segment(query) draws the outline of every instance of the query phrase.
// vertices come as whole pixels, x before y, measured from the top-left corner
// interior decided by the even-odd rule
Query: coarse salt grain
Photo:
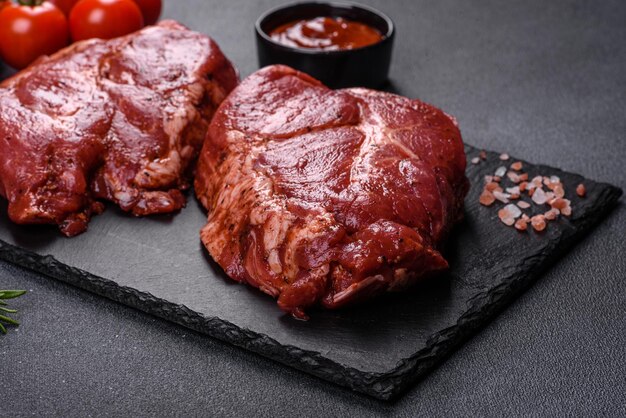
[[[545,193],[541,187],[539,187],[535,189],[533,194],[532,197],[533,202],[539,205],[542,205],[546,203],[547,199],[547,197]]]
[[[508,187],[505,191],[511,195],[511,200],[515,200],[519,199],[520,194],[519,187],[517,186],[513,187]]]
[[[507,173],[507,177],[514,183],[518,183],[520,182],[519,175],[516,173],[512,171],[510,171]]]
[[[530,208],[531,205],[528,202],[524,201],[520,201],[516,203],[520,208],[525,209]]]
[[[483,191],[479,199],[479,201],[482,205],[486,206],[490,206],[491,205],[495,202],[495,198],[491,192],[487,190],[483,190]]]
[[[487,190],[491,192],[496,191],[496,190],[502,192],[503,190],[498,183],[493,182],[485,185],[485,190]]]
[[[552,208],[559,210],[559,212],[565,216],[570,216],[571,214],[571,204],[570,200],[561,198],[556,198],[552,204],[551,203]]]
[[[498,200],[503,203],[509,203],[509,199],[510,195],[502,192],[500,191],[495,190],[494,192],[493,190],[493,196]]]
[[[500,218],[503,223],[508,226],[512,226],[515,222],[515,219],[509,217],[507,218]]]
[[[519,195],[520,194],[520,190],[519,186],[516,186],[512,187],[506,188],[506,192],[510,194],[515,194]]]
[[[512,226],[515,222],[515,219],[509,215],[508,211],[504,209],[500,209],[498,213],[499,218],[504,224],[508,226]]]
[[[526,221],[522,219],[518,219],[515,223],[514,225],[515,229],[519,230],[520,231],[526,231],[527,229],[527,223]]]
[[[544,215],[545,219],[550,220],[554,220],[558,217],[559,213],[560,212],[556,209],[553,208],[548,211],[544,213]]]
[[[566,207],[568,204],[566,201],[566,199],[560,198],[556,198],[549,204],[554,208],[560,210]]]
[[[556,183],[556,185],[553,189],[554,194],[556,197],[563,198],[565,194],[564,188],[563,187],[560,183]]]
[[[516,219],[521,216],[522,213],[520,209],[516,205],[512,204],[509,204],[503,208],[508,211],[510,215],[511,216],[515,219]]]
[[[523,167],[522,162],[518,161],[511,164],[510,168],[516,171],[520,171],[522,168]]]
[[[576,188],[576,194],[580,197],[585,197],[586,193],[586,187],[581,182]]]
[[[539,232],[544,230],[546,227],[545,217],[542,215],[536,215],[531,218],[531,223],[534,229]]]
[[[501,166],[497,168],[494,174],[495,176],[499,177],[503,177],[506,173],[507,172],[506,167],[502,166]]]
[[[507,153],[503,153],[499,156],[500,160],[505,161],[509,159],[510,157]]]
[[[481,160],[477,157],[471,159],[472,164],[478,164],[480,161]]]

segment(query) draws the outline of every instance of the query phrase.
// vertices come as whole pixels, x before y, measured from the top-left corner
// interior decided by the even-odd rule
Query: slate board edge
[[[49,255],[44,256],[17,247],[0,240],[0,259],[13,263],[156,316],[245,349],[337,384],[382,400],[391,400],[399,396],[441,362],[481,327],[485,325],[512,300],[537,279],[541,273],[590,231],[617,203],[623,190],[609,184],[597,183],[603,190],[592,207],[597,216],[582,218],[576,228],[570,228],[552,245],[553,251],[544,251],[542,259],[502,280],[502,284],[478,295],[468,309],[459,319],[456,324],[433,335],[429,340],[428,346],[408,358],[401,360],[395,368],[385,373],[370,373],[342,365],[315,352],[304,350],[294,346],[281,344],[269,336],[238,327],[230,322],[214,317],[206,317],[182,305],[175,304],[129,287],[119,285],[111,280],[103,278],[77,268],[65,265]],[[534,165],[556,171],[562,170],[545,166]],[[467,145],[468,154],[476,148]]]
[[[455,326],[443,330],[433,335],[429,340],[428,347],[405,360],[391,372],[381,377],[380,381],[390,379],[391,392],[383,396],[373,395],[385,400],[391,400],[396,398],[425,376],[480,329],[496,317],[500,312],[534,283],[541,275],[558,261],[565,253],[579,242],[614,209],[623,193],[621,189],[607,183],[595,183],[604,190],[593,206],[599,216],[580,219],[576,227],[568,229],[558,241],[554,241],[550,251],[545,251],[537,263],[528,264],[526,268],[504,279],[501,284],[492,288],[488,291],[477,295],[467,311],[460,317]]]
[[[281,344],[267,335],[240,328],[229,322],[216,317],[208,317],[193,311],[185,306],[173,303],[127,286],[120,286],[116,282],[64,264],[49,255],[43,256],[7,243],[0,239],[0,259],[4,260],[82,289],[180,325],[259,354],[271,359],[332,382],[372,396],[381,399],[388,399],[387,393],[391,393],[393,388],[387,388],[383,391],[377,391],[375,387],[382,374],[363,372],[356,369],[347,367],[324,357],[318,353],[300,349],[294,346]]]

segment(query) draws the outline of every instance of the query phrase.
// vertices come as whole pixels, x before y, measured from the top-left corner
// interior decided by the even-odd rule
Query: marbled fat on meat
[[[330,309],[366,299],[383,292],[403,289],[418,280],[447,268],[447,263],[438,249],[454,224],[462,217],[463,202],[469,184],[464,174],[466,162],[461,136],[455,121],[440,110],[422,102],[387,93],[357,88],[332,91],[311,77],[284,66],[272,66],[261,70],[244,80],[219,107],[210,126],[198,164],[195,186],[197,197],[208,210],[208,222],[201,232],[201,239],[211,255],[234,280],[248,283],[277,298],[280,308],[300,318],[306,318],[306,308],[320,304]]]
[[[107,41],[91,40],[77,43],[47,58],[42,59],[0,85],[0,195],[7,197],[9,218],[20,224],[58,224],[64,234],[72,236],[84,231],[92,214],[103,211],[102,200],[112,201],[136,216],[173,212],[184,206],[186,200],[181,191],[188,188],[195,162],[205,137],[208,124],[216,108],[238,82],[237,72],[210,37],[191,31],[174,21],[165,21],[127,36]]]

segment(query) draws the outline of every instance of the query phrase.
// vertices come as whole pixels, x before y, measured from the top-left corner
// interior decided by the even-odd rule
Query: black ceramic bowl
[[[256,27],[257,50],[260,67],[275,64],[284,64],[309,74],[331,87],[336,88],[358,86],[376,88],[384,84],[387,80],[391,60],[393,43],[395,32],[393,23],[390,18],[378,11],[367,6],[344,3],[306,2],[286,5],[268,11],[257,20]],[[273,40],[268,34],[278,26],[301,19],[310,19],[321,16],[326,17],[339,17],[363,23],[378,30],[384,36],[380,42],[365,47],[348,50],[326,51],[292,47],[283,45]]]

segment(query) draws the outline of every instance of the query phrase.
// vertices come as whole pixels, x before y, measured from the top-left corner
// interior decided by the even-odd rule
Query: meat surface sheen
[[[20,224],[58,224],[64,234],[72,236],[85,231],[91,215],[103,211],[102,199],[114,202],[124,210],[138,216],[177,211],[186,204],[181,190],[188,188],[194,164],[202,145],[210,119],[217,107],[238,82],[236,70],[209,37],[192,31],[173,21],[165,21],[127,36],[107,41],[91,40],[77,43],[47,58],[42,59],[0,85],[0,195],[7,197],[9,218]]]
[[[271,66],[258,71],[243,81],[220,106],[213,119],[199,160],[195,184],[196,195],[209,212],[208,222],[201,232],[201,239],[211,255],[233,279],[250,284],[277,298],[280,308],[300,318],[306,318],[305,309],[320,304],[327,308],[336,308],[388,291],[398,291],[419,280],[447,268],[447,262],[438,250],[454,223],[462,217],[463,203],[469,184],[465,176],[466,161],[461,136],[455,121],[439,109],[419,101],[387,93],[359,88],[332,91],[310,76],[284,66]]]

